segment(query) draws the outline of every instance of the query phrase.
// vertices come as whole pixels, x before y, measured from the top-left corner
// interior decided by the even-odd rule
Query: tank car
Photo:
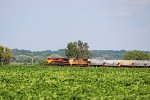
[[[133,67],[134,65],[133,60],[118,60],[118,67]]]
[[[133,66],[136,67],[145,67],[146,66],[145,61],[139,60],[133,60]]]
[[[145,67],[146,67],[150,68],[150,60],[146,60],[148,61],[144,61]]]
[[[138,60],[120,60],[118,61],[119,65],[119,66],[124,67],[137,67],[141,68],[148,67],[150,66],[150,61],[146,60],[148,61]]]
[[[95,58],[90,58],[92,59],[88,59],[90,67],[91,66],[103,66],[104,64],[104,60],[97,59]]]
[[[108,66],[115,67],[119,66],[118,60],[104,60],[104,66]]]

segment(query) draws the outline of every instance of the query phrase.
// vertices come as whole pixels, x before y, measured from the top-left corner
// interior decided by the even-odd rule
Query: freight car
[[[113,67],[139,67],[141,68],[148,67],[149,69],[150,65],[150,60],[102,60],[93,58],[89,59],[77,59],[61,58],[48,58],[47,63],[48,61],[48,65],[52,65],[67,66],[98,66]]]
[[[142,60],[105,60],[93,59],[89,59],[89,60],[91,64],[89,65],[94,66],[106,66],[110,67],[108,66],[113,67],[139,67],[143,68],[144,67],[148,67],[149,69],[150,65],[150,60],[144,60],[146,61]]]
[[[97,59],[93,58],[89,59],[88,58],[89,65],[94,66],[104,66],[104,60]]]

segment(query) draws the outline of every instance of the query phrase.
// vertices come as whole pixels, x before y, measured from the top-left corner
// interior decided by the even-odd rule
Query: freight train
[[[101,67],[99,66],[110,67],[136,67],[143,68],[147,67],[145,68],[150,68],[150,60],[102,60],[94,58],[88,59],[77,59],[61,58],[48,58],[47,63],[48,65],[52,65],[65,66],[94,66]]]

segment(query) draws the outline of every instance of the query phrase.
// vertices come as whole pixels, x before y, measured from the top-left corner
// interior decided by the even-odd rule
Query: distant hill
[[[127,51],[123,50],[118,51],[114,50],[91,50],[90,53],[91,51],[91,55],[92,57],[96,57],[102,59],[122,59],[123,58],[123,54]]]
[[[58,55],[62,57],[66,57],[64,51],[64,49],[60,49],[56,51],[47,50],[45,51],[34,51],[26,50],[12,49],[13,54],[16,56],[20,55],[33,56],[40,56],[45,57],[57,54],[58,57]]]
[[[64,49],[60,49],[56,51],[49,50],[43,51],[34,51],[26,50],[12,49],[12,51],[16,57],[17,56],[19,55],[34,56],[46,57],[50,56],[55,57],[56,54],[56,57],[66,57],[65,54]],[[122,59],[123,55],[126,51],[124,50],[117,51],[113,50],[90,50],[91,56],[93,57],[97,57],[103,59]]]
[[[65,56],[65,52],[64,50],[66,49],[60,49],[56,51],[49,50],[43,51],[34,51],[26,50],[12,49],[12,53],[13,52],[15,56],[21,55],[32,56],[49,57],[67,57]],[[93,58],[98,57],[96,58],[103,59],[121,59],[123,58],[123,54],[127,51],[125,50],[118,50],[120,51],[114,50],[90,50],[91,56]],[[145,51],[146,53],[150,53],[149,51]]]

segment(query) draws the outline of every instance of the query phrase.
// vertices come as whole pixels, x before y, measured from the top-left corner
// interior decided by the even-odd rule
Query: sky
[[[139,50],[150,51],[150,0],[0,0],[0,44],[8,47],[12,49],[14,48],[30,50],[34,51],[51,50],[55,50],[62,49],[66,48],[68,43],[80,40],[89,44],[91,50]]]

